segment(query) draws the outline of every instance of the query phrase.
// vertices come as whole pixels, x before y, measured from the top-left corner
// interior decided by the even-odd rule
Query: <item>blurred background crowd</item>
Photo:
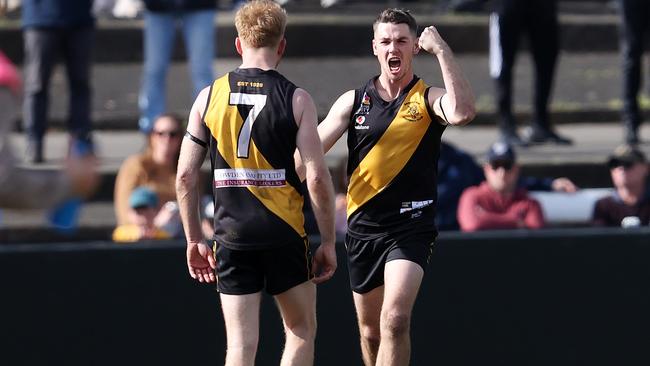
[[[642,86],[645,78],[643,56],[650,27],[650,3],[646,0],[422,0],[400,1],[342,0],[281,0],[291,15],[287,37],[294,45],[279,70],[314,93],[322,117],[338,94],[374,73],[369,44],[351,44],[357,31],[370,32],[373,18],[384,6],[410,7],[421,26],[434,23],[451,45],[477,94],[479,117],[467,127],[446,131],[439,161],[437,224],[440,231],[535,230],[547,227],[604,226],[631,228],[650,225],[650,183],[647,157],[650,132],[642,122],[649,103]],[[186,114],[195,95],[218,75],[238,65],[232,46],[232,13],[241,2],[205,0],[0,0],[0,208],[0,231],[20,227],[54,226],[67,231],[72,239],[80,226],[110,226],[110,237],[119,242],[183,237],[175,198],[174,179]],[[337,231],[345,233],[345,183],[344,148],[334,149],[328,158],[337,189]],[[429,72],[431,60],[419,57],[414,72],[433,85],[440,85],[440,76]],[[211,237],[212,201],[203,201],[204,235]],[[290,28],[319,32],[302,38]],[[307,228],[317,234],[307,205]],[[205,194],[209,193],[209,172],[206,164]],[[23,208],[42,208],[43,212],[14,211]],[[102,240],[107,231],[98,230],[93,235]]]

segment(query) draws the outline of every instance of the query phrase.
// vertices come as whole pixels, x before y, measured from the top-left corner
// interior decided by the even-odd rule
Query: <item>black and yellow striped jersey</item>
[[[210,136],[210,149],[215,207],[215,241],[233,249],[260,249],[287,244],[304,238],[303,195],[293,159],[298,128],[293,114],[292,99],[296,86],[275,70],[247,69],[236,69],[213,82],[203,119]]]
[[[437,165],[439,154],[440,140],[446,125],[433,113],[427,101],[429,87],[416,76],[397,99],[387,102],[380,97],[375,87],[376,76],[362,88],[355,90],[355,100],[348,129],[347,140],[349,154],[347,170],[349,181],[347,199],[348,234],[356,238],[365,239],[407,230],[424,231],[435,231],[435,208],[437,197]]]

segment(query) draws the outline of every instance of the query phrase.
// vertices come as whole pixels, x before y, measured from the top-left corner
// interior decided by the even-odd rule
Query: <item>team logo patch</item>
[[[368,93],[364,93],[363,99],[362,100],[362,104],[364,105],[368,105],[369,107],[370,103],[370,97],[366,94]]]
[[[367,94],[365,92],[359,107],[355,113],[355,115],[365,115],[369,114],[369,111],[371,106],[371,102],[370,98]]]
[[[359,115],[355,117],[355,124],[354,128],[358,130],[364,130],[369,129],[369,126],[364,124],[366,120],[366,117],[363,115]]]
[[[423,118],[422,114],[420,113],[421,107],[419,102],[406,102],[405,104],[406,110],[403,116],[405,119],[411,122],[415,122],[418,121]]]

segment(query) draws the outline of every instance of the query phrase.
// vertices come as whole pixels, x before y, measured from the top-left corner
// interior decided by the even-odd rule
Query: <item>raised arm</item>
[[[317,115],[315,105],[310,95],[302,89],[297,89],[293,95],[294,116],[298,126],[298,131],[296,139],[297,148],[301,157],[304,167],[308,190],[321,238],[321,244],[314,255],[313,271],[315,275],[314,282],[318,283],[328,280],[333,275],[337,265],[335,247],[334,208],[334,192],[332,180],[325,162],[323,150],[317,131]]]
[[[468,123],[475,117],[475,102],[473,93],[470,85],[456,61],[451,50],[447,44],[442,38],[434,26],[429,26],[424,29],[419,39],[419,44],[420,48],[428,52],[436,57],[440,66],[445,89],[435,88],[431,88],[429,94],[428,101],[436,114],[445,121],[453,125],[463,125]]]
[[[190,112],[187,129],[188,134],[183,140],[181,147],[176,180],[176,189],[178,204],[187,242],[187,259],[188,269],[191,277],[201,282],[215,282],[215,276],[212,269],[216,268],[216,263],[212,251],[209,246],[204,243],[200,225],[199,206],[199,186],[200,168],[206,155],[207,149],[202,143],[207,143],[207,136],[202,120],[202,114],[208,102],[209,88],[205,88],[198,96]]]

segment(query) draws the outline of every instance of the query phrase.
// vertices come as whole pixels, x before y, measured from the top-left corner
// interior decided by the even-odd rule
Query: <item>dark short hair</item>
[[[405,9],[395,8],[389,8],[382,11],[376,19],[373,25],[373,31],[375,31],[378,24],[383,23],[403,24],[407,24],[410,30],[413,35],[417,35],[417,25],[416,21],[409,11]]]

